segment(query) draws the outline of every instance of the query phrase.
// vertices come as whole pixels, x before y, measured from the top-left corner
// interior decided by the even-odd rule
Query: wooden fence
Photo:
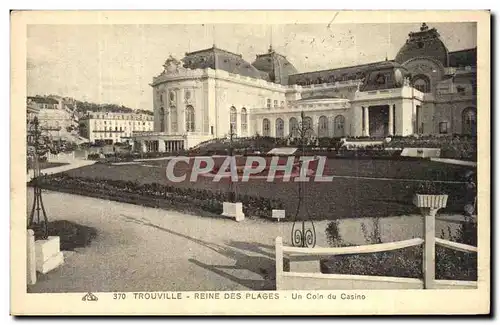
[[[281,237],[277,237],[275,243],[276,265],[276,290],[338,290],[361,289],[454,289],[477,288],[477,281],[463,281],[435,280],[435,245],[439,245],[464,252],[477,252],[477,247],[442,239],[435,237],[435,215],[425,215],[424,228],[424,239],[419,238],[387,243],[346,247],[318,248],[305,248],[284,246]],[[385,252],[415,246],[423,244],[423,279],[383,276],[373,276],[342,274],[324,274],[319,271],[319,261],[320,257]],[[284,261],[290,262],[289,270],[284,271]]]

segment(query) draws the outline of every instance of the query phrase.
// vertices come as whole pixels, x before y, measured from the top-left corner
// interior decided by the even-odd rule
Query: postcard
[[[11,315],[387,315],[490,314],[490,11],[371,11],[12,11],[11,15],[11,261]]]

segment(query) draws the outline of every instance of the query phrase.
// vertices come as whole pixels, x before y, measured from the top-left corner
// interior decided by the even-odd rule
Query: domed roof
[[[184,59],[182,59],[185,68],[194,69],[203,69],[210,68],[216,70],[223,70],[232,73],[254,78],[267,80],[268,77],[242,58],[242,55],[233,53],[225,50],[220,49],[214,46],[214,47],[208,49],[187,53]]]
[[[286,57],[276,52],[270,46],[268,53],[257,55],[256,60],[252,64],[255,68],[268,74],[270,81],[280,84],[284,85],[288,85],[288,76],[292,74],[296,74],[298,72],[294,66],[288,61]]]
[[[444,67],[448,66],[448,50],[440,38],[439,34],[435,28],[429,29],[427,25],[423,23],[419,32],[414,32],[410,33],[405,45],[401,48],[396,56],[395,61],[402,63],[416,57],[431,57],[442,63]]]

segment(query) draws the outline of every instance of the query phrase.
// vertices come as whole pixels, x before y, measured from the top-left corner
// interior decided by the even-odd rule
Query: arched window
[[[186,131],[189,132],[194,132],[195,130],[195,111],[193,106],[189,105],[186,108],[185,115],[186,127]]]
[[[263,136],[270,136],[270,123],[269,118],[268,120],[267,118],[263,120]]]
[[[289,119],[289,135],[294,138],[298,137],[299,135],[299,130],[298,132],[299,127],[297,119],[294,117],[293,117]]]
[[[245,134],[248,130],[248,120],[247,111],[245,107],[244,106],[241,110],[241,126],[242,132],[245,132]]]
[[[424,93],[429,93],[430,91],[430,81],[428,77],[424,75],[418,75],[413,78],[413,82],[412,83],[414,88]]]
[[[160,107],[159,111],[160,127],[160,132],[165,132],[165,111],[163,107]]]
[[[476,119],[476,110],[473,108],[467,108],[463,110],[462,115],[462,132],[463,134],[472,135],[476,135],[477,130],[476,128],[477,124]]]
[[[321,116],[319,119],[318,133],[318,137],[328,137],[329,134],[328,129],[328,118],[325,116]]]
[[[284,136],[284,122],[281,118],[277,118],[276,121],[276,137],[279,138],[283,138]]]
[[[177,107],[175,106],[171,106],[170,109],[171,127],[171,129],[173,133],[178,132],[177,115]]]
[[[343,137],[345,134],[345,119],[343,115],[339,115],[335,117],[334,122],[334,136],[337,137]]]
[[[310,117],[304,117],[303,122],[303,126],[305,138],[311,138],[314,132],[313,129],[313,125],[312,118]]]
[[[232,127],[232,131],[235,133],[237,133],[237,112],[235,107],[233,105],[230,109],[230,123]]]

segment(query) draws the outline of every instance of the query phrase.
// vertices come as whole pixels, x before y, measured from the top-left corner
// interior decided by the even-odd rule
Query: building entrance
[[[369,112],[369,135],[372,137],[386,137],[389,133],[389,105],[381,105],[379,106],[370,106],[368,110]]]

